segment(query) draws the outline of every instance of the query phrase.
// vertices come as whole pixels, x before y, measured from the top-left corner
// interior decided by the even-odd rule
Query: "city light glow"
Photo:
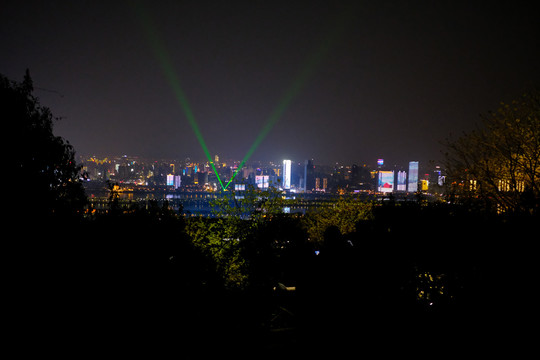
[[[187,98],[180,84],[179,77],[175,70],[173,63],[162,37],[159,34],[156,27],[147,12],[142,8],[140,3],[137,3],[134,8],[139,19],[143,27],[145,36],[148,43],[151,47],[164,75],[176,98],[197,139],[217,178],[223,190],[227,189],[223,184],[217,171],[214,165],[209,151],[203,136]]]
[[[291,84],[282,95],[276,107],[267,120],[243,158],[239,166],[229,181],[224,185],[212,161],[212,158],[198,124],[184,92],[180,85],[179,78],[163,39],[158,33],[157,28],[153,23],[147,12],[143,10],[141,4],[136,4],[135,9],[138,17],[143,26],[146,38],[151,47],[166,78],[191,127],[223,190],[227,189],[231,182],[235,179],[238,172],[249,159],[275,125],[280,119],[290,105],[292,101],[296,98],[316,69],[330,50],[332,46],[345,29],[343,21],[338,22],[331,31],[328,32],[314,52],[307,59],[304,66],[300,70]]]

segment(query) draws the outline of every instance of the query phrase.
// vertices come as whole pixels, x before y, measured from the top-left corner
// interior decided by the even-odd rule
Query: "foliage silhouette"
[[[457,139],[446,140],[446,165],[448,176],[447,182],[449,195],[455,200],[457,196],[471,204],[479,204],[484,210],[498,212],[538,214],[540,203],[540,91],[534,91],[508,104],[502,103],[500,108],[495,112],[491,112],[483,117],[483,126]]]
[[[330,226],[336,226],[342,234],[346,234],[354,232],[356,224],[361,221],[365,221],[371,219],[372,213],[372,204],[355,198],[351,196],[341,196],[329,206],[323,207],[319,209],[308,213],[303,220],[305,228],[311,240],[318,244],[322,244],[324,239],[324,233]]]
[[[186,231],[194,243],[206,254],[213,259],[226,287],[240,289],[264,282],[271,278],[275,279],[277,275],[271,273],[280,251],[290,247],[291,241],[290,237],[284,236],[282,229],[291,227],[291,222],[297,224],[292,218],[283,214],[283,209],[287,202],[282,196],[280,192],[273,188],[263,191],[252,187],[240,193],[229,192],[213,201],[213,218],[197,218],[188,220]],[[291,230],[291,235],[298,235],[298,231]],[[294,239],[293,243],[302,239]],[[261,266],[262,262],[269,266]]]
[[[53,116],[50,110],[40,104],[39,99],[33,95],[33,82],[27,69],[23,82],[19,83],[10,80],[0,74],[0,106],[7,129],[6,134],[10,135],[17,146],[6,158],[8,172],[19,190],[11,199],[11,206],[16,208],[16,212],[38,217],[54,215],[74,215],[82,212],[86,203],[86,197],[80,180],[81,176],[80,168],[76,163],[74,158],[75,152],[69,142],[53,133]]]

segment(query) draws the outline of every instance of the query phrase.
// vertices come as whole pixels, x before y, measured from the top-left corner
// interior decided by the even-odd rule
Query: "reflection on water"
[[[120,191],[118,195],[119,206],[128,207],[132,205],[137,205],[141,207],[148,207],[150,202],[157,202],[157,206],[161,206],[166,202],[176,212],[180,212],[186,216],[212,216],[212,200],[220,198],[228,195],[218,192],[205,192],[201,191],[195,192],[168,192],[164,191],[146,192]],[[284,213],[300,213],[304,214],[310,209],[330,206],[334,205],[337,200],[335,196],[328,194],[295,194],[292,198],[295,200],[282,209]],[[90,191],[86,190],[89,198],[92,209],[99,211],[106,211],[110,208],[109,199],[109,191]],[[365,196],[363,200],[369,200],[369,197]],[[237,199],[241,198],[241,195],[236,195]]]
[[[182,213],[187,216],[196,215],[210,216],[212,210],[211,201],[220,195],[212,193],[154,193],[136,194],[132,192],[119,192],[119,202],[120,206],[128,206],[136,204],[143,207],[147,207],[150,201],[155,201],[161,207],[166,201],[170,207],[175,211],[182,209]],[[88,195],[92,208],[101,211],[109,209],[109,192],[93,192]]]
[[[162,206],[166,202],[176,212],[181,212],[185,216],[213,216],[212,211],[212,200],[224,196],[219,193],[197,192],[175,193],[150,193],[138,194],[131,192],[119,192],[119,205],[123,207],[128,207],[136,204],[141,207],[148,207],[151,201],[157,202],[158,206]],[[93,192],[88,195],[92,209],[99,211],[106,211],[110,208],[109,199],[109,192]],[[286,213],[305,213],[308,208],[320,206],[317,201],[306,199],[299,200],[297,204],[285,206],[282,210]]]

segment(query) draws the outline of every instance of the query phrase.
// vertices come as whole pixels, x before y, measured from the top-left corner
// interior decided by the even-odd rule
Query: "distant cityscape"
[[[437,195],[441,193],[445,178],[443,170],[440,166],[412,161],[406,164],[388,164],[382,159],[374,159],[373,164],[344,164],[336,163],[332,165],[318,164],[313,159],[297,160],[285,159],[274,162],[249,161],[242,165],[240,160],[224,160],[215,154],[213,161],[195,161],[188,158],[182,160],[174,159],[150,159],[127,155],[106,157],[86,156],[79,157],[87,193],[97,192],[107,184],[113,183],[125,191],[201,192],[240,191],[252,187],[264,190],[273,187],[290,194],[343,194],[347,193],[414,194],[418,192]]]

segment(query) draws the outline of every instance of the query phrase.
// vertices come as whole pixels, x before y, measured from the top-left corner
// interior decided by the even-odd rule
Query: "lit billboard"
[[[259,189],[267,189],[269,184],[269,176],[267,175],[257,175],[255,178],[255,180],[256,184]]]
[[[394,171],[379,171],[378,180],[378,191],[387,193],[389,192],[393,192],[394,188]]]
[[[166,185],[169,186],[174,186],[174,175],[170,174],[168,174],[166,178]]]

